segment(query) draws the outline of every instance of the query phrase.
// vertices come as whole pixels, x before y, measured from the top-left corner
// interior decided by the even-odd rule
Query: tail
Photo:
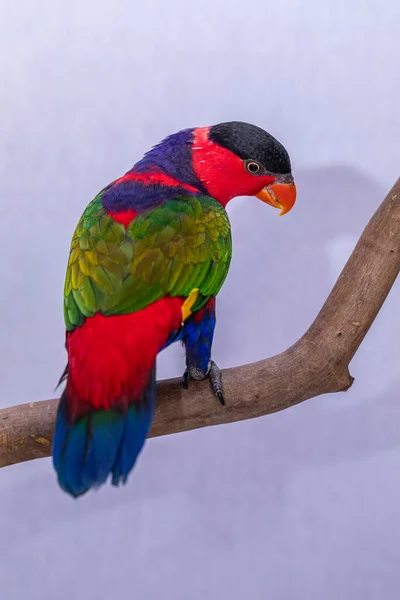
[[[155,363],[150,372],[147,383],[142,390],[139,398],[135,397],[129,398],[125,396],[113,403],[113,408],[103,409],[88,407],[88,411],[72,419],[68,409],[71,404],[71,391],[68,384],[61,398],[57,415],[53,444],[53,462],[61,488],[74,497],[79,497],[91,488],[96,488],[104,484],[111,473],[113,485],[117,486],[121,483],[125,483],[145,442],[153,417],[156,392]]]
[[[67,333],[66,344],[68,356],[68,365],[61,379],[68,380],[59,405],[53,442],[53,462],[61,488],[74,497],[82,495],[89,489],[101,486],[111,474],[113,485],[125,483],[143,446],[153,418],[156,391],[155,376],[156,355],[166,344],[171,334],[179,328],[182,320],[182,298],[164,297],[139,311],[121,315],[106,316],[99,313],[85,320],[83,325]]]

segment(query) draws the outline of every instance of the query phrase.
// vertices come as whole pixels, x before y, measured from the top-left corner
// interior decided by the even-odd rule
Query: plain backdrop
[[[400,152],[399,2],[374,0],[276,1],[177,0],[121,1],[1,0],[0,15],[0,406],[50,398],[65,362],[62,293],[70,239],[84,207],[103,186],[129,169],[153,143],[181,128],[233,120],[251,121],[276,135],[290,151],[298,189],[297,207],[285,218],[253,198],[234,199],[229,207],[234,239],[234,257],[230,273],[219,298],[214,358],[221,367],[247,363],[282,351],[303,333],[318,311],[367,222],[399,174]],[[400,421],[399,382],[400,287],[398,281],[350,367],[356,381],[349,393],[321,397],[266,418],[149,440],[127,487],[117,490],[108,486],[75,502],[58,489],[50,458],[0,470],[0,587],[6,599],[169,599],[396,600],[400,597]],[[181,375],[184,365],[180,347],[163,352],[158,363],[158,378]]]

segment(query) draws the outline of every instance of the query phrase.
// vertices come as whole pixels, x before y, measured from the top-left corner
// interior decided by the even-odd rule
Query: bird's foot
[[[221,405],[225,405],[225,402],[223,394],[222,377],[222,373],[214,361],[210,361],[208,370],[204,371],[197,367],[188,367],[184,373],[182,380],[182,386],[186,389],[188,389],[188,383],[190,379],[197,380],[202,380],[208,377],[210,380],[212,388],[219,401]]]

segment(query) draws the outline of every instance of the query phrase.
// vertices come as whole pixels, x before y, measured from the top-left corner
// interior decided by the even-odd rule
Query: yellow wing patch
[[[182,322],[183,322],[192,314],[191,309],[198,297],[199,293],[199,288],[195,288],[193,289],[192,289],[189,295],[183,304],[181,308],[182,314]]]

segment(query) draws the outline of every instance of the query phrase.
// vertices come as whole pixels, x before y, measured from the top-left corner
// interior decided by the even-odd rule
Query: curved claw
[[[181,384],[184,389],[188,389],[188,382],[190,378],[190,376],[188,372],[188,370],[186,370],[183,375],[182,378]]]
[[[222,392],[218,391],[216,394],[218,399],[220,403],[220,404],[224,406],[225,404],[225,402]]]

